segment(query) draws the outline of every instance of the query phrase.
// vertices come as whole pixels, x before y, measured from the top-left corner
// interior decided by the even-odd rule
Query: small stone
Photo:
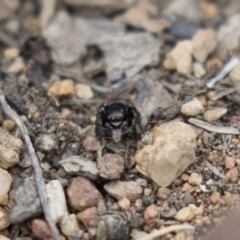
[[[187,75],[188,74],[191,72],[192,64],[192,53],[193,49],[192,42],[188,40],[184,40],[186,41],[180,41],[173,50],[169,53],[168,53],[166,58],[164,62],[164,67],[169,70],[173,70],[177,69],[177,70],[179,73]]]
[[[0,129],[0,167],[6,169],[13,166],[18,163],[19,163],[19,156],[21,151],[23,147],[23,143],[21,139],[15,137],[9,134],[9,132],[1,128]]]
[[[211,76],[215,75],[223,66],[223,65],[220,59],[218,58],[211,58],[211,59],[207,61],[206,67],[208,75]]]
[[[88,226],[91,221],[96,218],[98,214],[97,213],[97,209],[96,207],[92,207],[87,209],[86,209],[81,212],[79,212],[76,216],[78,220],[82,222],[85,226]]]
[[[54,240],[54,236],[46,221],[45,221],[41,219],[34,219],[29,222],[28,223],[29,228],[32,230],[33,235],[39,239],[43,239]],[[59,239],[63,240],[64,238],[62,237]]]
[[[240,66],[240,62],[239,61],[231,72],[230,75],[229,75],[234,87],[237,91],[239,94],[240,92],[240,79],[239,74],[240,76],[240,69],[239,71]]]
[[[70,214],[65,216],[60,223],[60,227],[61,231],[64,235],[65,236],[69,238],[67,239],[82,239],[81,237],[83,233],[79,228],[79,224],[78,222],[75,214]]]
[[[98,202],[102,197],[100,193],[94,185],[87,179],[83,177],[77,177],[72,179],[72,181],[67,189],[67,194],[69,201],[70,206],[74,209],[77,210],[81,210],[79,211],[86,209],[90,207],[97,206]]]
[[[181,175],[181,179],[185,182],[187,182],[189,177],[189,175],[184,173]]]
[[[39,133],[37,137],[35,141],[36,141],[36,147],[37,145],[39,150],[40,148],[43,152],[44,151],[48,152],[52,150],[56,150],[58,148],[58,144],[59,144],[57,135],[54,133],[50,134],[44,133]]]
[[[194,36],[192,40],[193,50],[193,55],[200,63],[205,62],[209,54],[213,52],[217,45],[216,33],[211,29],[207,29],[205,30],[199,30]]]
[[[84,141],[83,145],[84,145],[86,151],[97,151],[101,147],[99,142],[96,137],[88,136]]]
[[[72,80],[68,79],[65,80],[61,81],[59,81],[55,82],[48,90],[48,91],[47,95],[54,100],[58,101],[58,100],[62,98],[69,97],[73,96],[75,92],[74,89],[74,82]]]
[[[189,204],[189,206],[193,211],[195,215],[202,215],[204,211],[204,206],[202,205],[198,207],[197,206],[193,204]]]
[[[215,109],[207,110],[205,111],[203,115],[204,119],[209,122],[218,120],[219,119],[224,115],[227,113],[227,109],[225,108],[213,108]]]
[[[16,58],[12,64],[8,69],[7,71],[10,73],[18,74],[24,71],[25,69],[25,65],[23,59],[21,57],[17,57],[19,58]]]
[[[185,207],[181,209],[176,213],[175,218],[177,221],[184,222],[191,221],[195,216],[194,212],[191,207],[187,206],[189,207]]]
[[[192,186],[187,182],[185,182],[182,188],[182,189],[183,192],[187,192],[191,190],[192,188]]]
[[[143,174],[143,175],[147,176],[160,186],[162,187],[166,187],[172,183],[175,179],[185,171],[187,167],[195,161],[195,152],[197,145],[196,138],[197,134],[190,125],[179,121],[174,121],[162,125],[159,127],[153,127],[153,134],[152,145],[147,145],[142,148],[136,155],[137,170]]]
[[[7,228],[10,224],[7,213],[7,211],[0,207],[0,231],[1,231]]]
[[[151,224],[151,223],[154,219],[158,217],[158,209],[156,205],[154,204],[149,205],[145,210],[144,213],[144,218],[145,222],[147,225]]]
[[[81,84],[77,84],[75,87],[75,92],[77,97],[81,99],[85,99],[85,100],[93,98],[94,95],[91,89],[88,85]]]
[[[132,238],[132,240],[136,240],[144,237],[148,235],[149,234],[143,231],[141,231],[139,230],[134,228],[134,230],[133,228],[130,234],[130,235]]]
[[[181,108],[181,112],[183,115],[190,116],[195,116],[199,114],[204,112],[204,108],[201,102],[196,98],[195,98],[191,101],[183,104]]]
[[[62,160],[58,163],[62,166],[66,173],[73,175],[79,174],[82,176],[84,176],[94,180],[95,179],[96,179],[98,175],[98,171],[96,162],[90,160],[81,156],[72,156],[70,157]]]
[[[13,59],[17,57],[19,53],[19,50],[15,48],[9,48],[4,51],[4,56],[8,61]]]
[[[225,159],[225,167],[228,169],[232,169],[235,165],[235,158],[234,157],[226,156]]]
[[[144,196],[148,196],[147,197],[151,195],[152,191],[152,189],[148,188],[144,188]]]
[[[202,64],[198,62],[194,62],[196,63],[193,63],[193,69],[194,75],[196,78],[200,78],[204,76],[206,73],[206,72]]]
[[[171,190],[167,188],[163,187],[162,187],[158,189],[157,196],[161,199],[166,200],[169,196],[171,194]]]
[[[0,205],[7,205],[8,203],[8,192],[9,192],[12,181],[12,176],[5,170],[1,168],[0,169],[0,187],[1,185],[0,192]]]
[[[111,180],[118,179],[119,179],[124,169],[124,158],[117,154],[105,154],[104,156],[98,159],[98,163],[99,175],[103,178]]]
[[[202,176],[200,174],[196,173],[191,173],[191,174],[188,180],[189,184],[193,185],[198,186],[202,183]]]
[[[3,129],[6,129],[8,131],[12,131],[14,129],[15,125],[14,121],[10,120],[4,120],[2,125]]]
[[[126,210],[130,209],[131,203],[129,199],[125,197],[123,197],[118,200],[118,205],[119,205],[121,209]]]
[[[66,201],[64,192],[61,184],[60,181],[56,180],[52,180],[46,185],[46,189],[48,201],[50,212],[52,219],[55,223],[59,223],[64,217],[68,215]]]
[[[106,190],[109,195],[119,200],[120,198],[125,197],[129,199],[130,201],[134,202],[139,198],[141,197],[143,190],[141,186],[137,183],[133,181],[114,181],[104,185],[104,189]]]
[[[238,171],[237,167],[235,167],[231,169],[226,172],[225,176],[230,179],[233,183],[237,182],[238,178]]]
[[[6,237],[6,236],[0,234],[0,240],[11,240],[11,239]],[[16,240],[19,240],[17,237]],[[30,238],[29,240],[31,240]]]

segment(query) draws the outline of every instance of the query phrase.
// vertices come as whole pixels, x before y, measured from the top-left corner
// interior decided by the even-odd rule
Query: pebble
[[[70,184],[67,189],[67,194],[69,201],[70,206],[75,210],[79,210],[80,211],[86,209],[90,207],[97,206],[98,202],[102,197],[100,193],[94,185],[87,179],[83,177],[75,177],[77,178],[73,178]]]
[[[0,231],[1,231],[7,228],[10,224],[9,219],[7,213],[6,209],[5,211],[1,206],[0,208]]]
[[[8,201],[8,193],[10,189],[12,181],[12,176],[5,170],[1,168],[0,169],[0,187],[1,185],[0,190],[0,205],[7,205]]]
[[[189,184],[196,186],[199,186],[202,182],[203,180],[201,175],[197,173],[191,173],[191,175],[190,175],[188,180]]]
[[[76,215],[77,219],[81,222],[86,226],[88,226],[91,221],[96,218],[98,214],[97,209],[96,207],[92,207],[87,209],[86,209],[80,212]]]
[[[11,201],[16,204],[12,207],[10,214],[10,217],[11,223],[17,223],[22,222],[27,219],[31,218],[42,213],[42,209],[40,203],[39,197],[36,186],[35,181],[33,177],[29,177],[22,180],[20,181],[23,181],[20,185],[15,188],[12,189],[10,193],[10,197]]]
[[[157,206],[154,204],[149,205],[145,210],[144,213],[144,219],[146,224],[149,225],[150,225],[153,220],[158,217],[158,213],[159,213]]]
[[[105,154],[103,157],[99,158],[98,159],[98,166],[99,174],[102,178],[112,180],[119,179],[124,169],[124,161],[123,157],[117,154]]]
[[[10,120],[4,120],[2,125],[3,129],[6,129],[8,131],[12,131],[14,129],[15,125],[14,121]]]
[[[166,187],[172,183],[175,179],[185,171],[188,166],[192,164],[195,160],[195,153],[197,145],[196,140],[197,134],[190,125],[182,122],[175,121],[164,124],[159,127],[154,127],[152,131],[153,131],[153,141],[152,145],[147,145],[142,148],[136,155],[136,167],[139,172],[153,180],[157,184],[162,187]]]
[[[119,181],[113,181],[104,185],[104,189],[106,190],[109,195],[119,200],[120,198],[125,197],[129,199],[130,201],[134,202],[139,198],[141,197],[143,190],[141,186],[137,183],[133,181],[121,181],[117,180]]]
[[[121,209],[126,210],[130,209],[131,203],[129,199],[125,197],[123,197],[118,200],[118,205],[119,205]]]
[[[223,66],[223,65],[220,59],[215,57],[207,61],[206,66],[207,72],[209,76],[212,76],[218,72]]]
[[[88,85],[81,84],[77,84],[75,87],[75,92],[77,97],[81,99],[85,99],[85,100],[93,98],[94,95],[92,90],[91,89]]]
[[[181,180],[184,180],[182,181],[187,182],[189,177],[189,175],[184,173],[181,175]]]
[[[228,169],[232,169],[235,165],[235,158],[234,157],[226,156],[225,159],[225,167]]]
[[[167,188],[163,187],[161,187],[160,189],[159,187],[157,194],[158,198],[165,200],[168,198],[171,193],[171,190]]]
[[[96,179],[98,175],[98,171],[96,162],[94,162],[86,158],[84,158],[81,156],[71,156],[71,157],[64,159],[59,162],[60,166],[62,166],[65,172],[69,174],[70,175],[81,174],[79,175],[84,176],[94,180],[95,179]]]
[[[61,184],[59,180],[52,180],[46,185],[46,189],[49,207],[50,209],[50,213],[52,218],[55,223],[59,223],[64,217],[68,215],[66,201],[64,192]]]
[[[209,122],[215,121],[219,119],[227,113],[227,109],[225,108],[213,108],[215,109],[207,110],[205,111],[203,115],[204,119]]]
[[[177,221],[184,222],[191,221],[195,216],[194,212],[191,207],[187,206],[188,207],[185,207],[181,209],[176,213],[175,218]]]
[[[53,234],[46,221],[42,220],[43,219],[39,219],[35,218],[37,219],[32,219],[32,220],[28,222],[28,227],[31,229],[34,236],[40,239],[43,239],[54,240],[54,238]],[[63,240],[64,238],[62,237],[59,239]]]
[[[139,230],[134,228],[134,230],[133,228],[130,234],[130,235],[132,238],[132,240],[136,240],[146,236],[149,234],[143,231],[141,231]]]
[[[239,71],[240,66],[240,62],[239,61],[231,72],[230,75],[229,75],[234,87],[237,91],[239,94],[240,92],[240,79],[239,74],[240,76],[240,69]]]
[[[66,97],[70,97],[74,95],[75,94],[74,87],[74,82],[70,79],[65,79],[67,80],[59,81],[55,82],[48,90],[48,91],[47,95],[54,100],[58,101],[60,99]]]
[[[0,234],[0,240],[11,240],[11,239],[5,236]],[[17,237],[16,240],[18,240]],[[29,238],[29,240],[30,240],[30,239]]]
[[[144,196],[148,197],[149,196],[151,195],[152,191],[152,189],[148,188],[144,188]]]
[[[197,78],[199,78],[203,77],[206,73],[206,71],[201,63],[197,62],[194,62],[193,64],[193,68],[194,76]]]
[[[182,189],[183,192],[187,192],[191,190],[192,188],[192,186],[187,182],[185,182],[182,188]]]
[[[190,116],[195,116],[199,114],[204,112],[204,108],[202,104],[197,98],[193,98],[193,100],[189,102],[185,103],[181,106],[181,110],[180,110],[183,115]]]
[[[4,56],[8,61],[13,59],[17,57],[19,53],[19,50],[16,48],[9,48],[4,51]]]
[[[233,183],[237,182],[238,178],[238,171],[237,167],[235,167],[231,169],[226,172],[225,176],[230,179]]]
[[[85,148],[86,151],[98,151],[101,147],[99,142],[96,137],[89,136],[87,137],[86,137],[83,144]]]
[[[8,69],[7,71],[10,73],[18,74],[24,71],[25,69],[25,65],[23,59],[21,57],[17,57],[12,64]]]
[[[192,55],[193,49],[192,42],[188,40],[184,40],[186,41],[180,41],[170,53],[168,53],[166,58],[164,62],[164,67],[169,70],[174,70],[176,69],[179,73],[184,74],[186,75],[190,73],[192,68]]]
[[[195,215],[202,215],[204,211],[204,206],[202,205],[201,204],[198,208],[197,206],[193,204],[189,204],[189,206],[193,211]]]
[[[82,239],[83,232],[79,229],[79,224],[78,222],[75,214],[70,214],[65,216],[60,223],[60,227],[61,231],[62,232],[64,236],[68,237],[68,239]]]
[[[0,167],[6,169],[13,166],[18,163],[19,163],[19,156],[23,147],[23,143],[21,139],[15,137],[9,134],[9,132],[2,128],[0,128],[0,157]]]
[[[193,55],[196,59],[197,60],[202,63],[206,60],[209,54],[213,52],[217,45],[216,33],[211,29],[205,29],[203,30],[198,30],[194,36],[192,40],[193,51]]]

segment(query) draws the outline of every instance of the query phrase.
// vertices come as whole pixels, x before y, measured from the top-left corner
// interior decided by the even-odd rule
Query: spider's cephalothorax
[[[101,105],[98,110],[96,124],[96,134],[102,145],[103,132],[110,132],[114,142],[120,142],[122,134],[125,128],[131,128],[135,138],[137,141],[137,125],[142,131],[141,124],[141,115],[129,100],[112,100],[107,103]]]

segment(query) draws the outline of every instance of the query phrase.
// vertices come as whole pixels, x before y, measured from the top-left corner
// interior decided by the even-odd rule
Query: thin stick
[[[207,167],[208,169],[209,167],[209,170],[213,172],[215,175],[224,180],[225,180],[229,179],[224,175],[221,173],[220,172],[217,168],[211,165],[208,161],[204,161],[204,162]]]
[[[201,120],[195,118],[191,118],[187,120],[192,124],[204,129],[211,132],[215,132],[225,134],[240,134],[239,130],[237,128],[231,127],[225,127],[215,126]]]
[[[49,207],[48,205],[46,192],[44,182],[42,175],[42,170],[40,166],[32,144],[27,130],[25,126],[16,112],[12,109],[10,107],[6,102],[3,90],[0,87],[0,103],[4,112],[7,116],[13,120],[18,127],[20,131],[27,148],[29,156],[32,161],[33,168],[35,173],[35,179],[38,192],[43,211],[46,219],[54,235],[54,239],[59,240],[60,240],[60,235],[58,230],[56,226],[51,217]]]
[[[173,226],[167,227],[149,234],[148,235],[137,239],[138,240],[151,240],[157,237],[159,237],[167,234],[174,231],[185,230],[189,230],[187,229],[194,230],[195,228],[195,227],[188,225],[175,225]]]

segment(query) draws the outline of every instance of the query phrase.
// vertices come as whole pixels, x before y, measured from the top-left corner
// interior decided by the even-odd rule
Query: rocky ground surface
[[[1,81],[0,102],[3,91],[7,102],[25,125],[42,171],[39,177],[45,182],[45,189],[39,190],[32,156],[13,115],[9,115],[4,108],[0,108],[0,240],[60,239],[135,240],[165,239],[174,240],[205,239],[225,219],[227,214],[238,207],[240,188],[240,109],[240,63],[239,59],[240,17],[240,4],[238,0],[227,1],[193,0],[152,1],[136,0],[95,0],[91,1],[55,0],[0,0],[0,67]],[[129,99],[141,114],[142,134],[138,128],[139,139],[136,143],[131,128],[124,131],[121,142],[115,143],[110,136],[103,139],[102,146],[95,132],[95,124],[100,104],[116,98]],[[60,234],[57,238],[39,198],[39,192],[47,197],[50,215]]]

